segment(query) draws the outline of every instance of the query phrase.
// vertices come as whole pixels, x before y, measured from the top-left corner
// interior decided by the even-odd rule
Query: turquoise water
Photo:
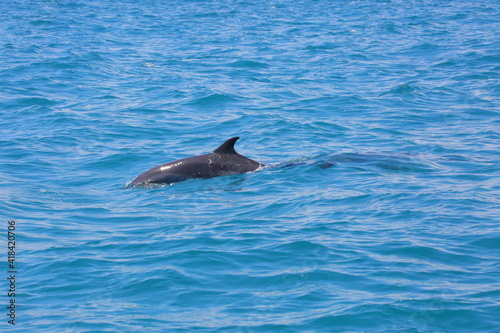
[[[0,156],[0,210],[3,221],[2,244],[7,244],[7,220],[16,222],[16,329],[26,332],[497,332],[500,325],[500,168],[499,157],[500,53],[500,2],[492,0],[476,1],[48,1],[4,1],[0,15],[0,107],[2,129]],[[127,183],[149,168],[180,158],[210,152],[232,136],[241,136],[235,150],[270,167],[250,174],[187,181],[157,188],[126,188]],[[7,261],[1,271],[1,331],[8,331]]]

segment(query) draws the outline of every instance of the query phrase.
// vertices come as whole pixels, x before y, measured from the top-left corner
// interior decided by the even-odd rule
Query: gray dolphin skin
[[[146,186],[150,184],[161,184],[172,183],[194,178],[205,179],[226,175],[230,175],[241,174],[254,171],[260,167],[264,167],[265,165],[245,157],[237,153],[234,148],[235,143],[240,137],[233,137],[225,142],[219,147],[211,153],[182,159],[167,163],[153,168],[140,175],[133,180],[130,186],[134,187],[139,186]]]

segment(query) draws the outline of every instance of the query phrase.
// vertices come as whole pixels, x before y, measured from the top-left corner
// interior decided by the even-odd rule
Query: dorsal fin
[[[226,154],[237,154],[234,148],[235,142],[240,138],[238,137],[234,137],[230,139],[229,139],[226,141],[220,146],[215,150],[214,149],[213,153]]]

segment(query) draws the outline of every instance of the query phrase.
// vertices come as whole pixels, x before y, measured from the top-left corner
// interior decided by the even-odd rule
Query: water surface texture
[[[15,220],[17,238],[16,329],[26,332],[497,332],[500,325],[500,117],[500,1],[473,1],[131,1],[39,1],[3,1],[0,16],[0,205],[2,244],[6,243],[7,220]],[[208,153],[233,136],[240,136],[236,151],[271,167],[248,174],[189,181],[153,188],[127,188],[132,179],[150,168],[183,157]],[[4,259],[1,278],[1,331],[13,329],[7,322],[7,264]]]

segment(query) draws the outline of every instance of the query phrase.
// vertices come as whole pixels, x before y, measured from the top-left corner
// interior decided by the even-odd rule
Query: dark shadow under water
[[[432,166],[425,162],[416,158],[415,156],[407,154],[405,155],[401,154],[397,155],[374,153],[343,153],[339,154],[322,154],[311,158],[305,157],[283,162],[274,166],[277,167],[287,167],[310,166],[316,166],[323,169],[327,169],[336,166],[346,164],[352,165],[352,164],[368,166],[373,166],[383,170],[394,171],[419,172],[429,171],[435,168]]]

